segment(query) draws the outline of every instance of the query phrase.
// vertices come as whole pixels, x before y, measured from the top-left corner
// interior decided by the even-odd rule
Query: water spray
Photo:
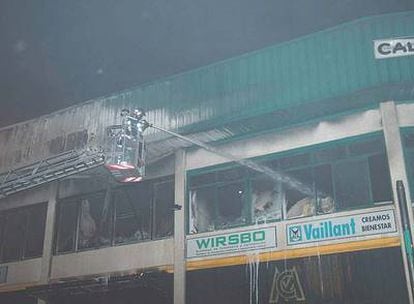
[[[141,113],[143,113],[137,123],[140,132],[144,132],[148,128],[153,128],[163,132],[204,149],[205,150],[220,156],[224,158],[235,162],[243,166],[253,170],[264,174],[272,179],[277,182],[279,182],[291,188],[300,192],[305,195],[310,197],[314,196],[314,192],[312,188],[296,179],[289,176],[283,173],[275,171],[268,167],[257,163],[251,160],[245,159],[240,158],[231,154],[217,149],[212,146],[200,141],[160,127],[148,122],[145,118],[145,112],[142,110],[137,110]]]

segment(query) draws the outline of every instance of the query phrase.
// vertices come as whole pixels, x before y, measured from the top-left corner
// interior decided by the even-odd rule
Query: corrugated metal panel
[[[50,147],[56,143],[60,143],[64,149],[68,136],[72,133],[86,130],[89,135],[95,134],[98,142],[102,140],[103,131],[106,126],[119,122],[119,110],[125,107],[130,108],[139,106],[149,110],[148,119],[155,124],[168,129],[180,129],[189,132],[197,130],[216,127],[217,122],[224,124],[257,115],[307,105],[318,106],[320,102],[328,100],[330,105],[344,103],[344,96],[351,96],[363,90],[370,90],[370,98],[366,102],[377,102],[389,98],[390,91],[386,89],[387,85],[403,84],[414,83],[414,56],[380,60],[375,60],[373,53],[373,40],[377,39],[404,36],[414,36],[414,12],[400,13],[367,18],[345,24],[292,41],[261,50],[145,85],[107,97],[100,98],[38,119],[6,128],[0,129],[0,172],[18,163],[27,163],[48,156],[55,151]],[[240,126],[219,131],[224,138],[241,131]],[[153,135],[154,142],[163,137]],[[165,150],[154,147],[154,151]]]
[[[237,117],[254,112],[266,112],[290,107],[299,104],[341,96],[366,88],[378,86],[388,83],[414,81],[414,62],[412,57],[398,58],[386,60],[375,60],[373,54],[373,39],[414,35],[414,12],[403,13],[364,19],[296,40],[196,70],[136,89],[131,96],[136,102],[150,109],[155,105],[173,113],[187,111],[185,115],[179,116],[174,125],[179,128],[187,124],[209,119],[213,116],[232,116],[237,110]],[[205,112],[206,107],[211,110]]]

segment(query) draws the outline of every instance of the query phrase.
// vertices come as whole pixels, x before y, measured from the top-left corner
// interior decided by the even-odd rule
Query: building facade
[[[146,176],[143,182],[125,185],[114,182],[102,166],[3,197],[0,201],[1,262],[0,269],[0,298],[2,303],[74,303],[389,303],[413,303],[413,215],[411,201],[414,189],[414,56],[414,12],[405,12],[361,19],[304,37],[73,107],[33,120],[0,129],[0,164],[3,181],[17,169],[66,152],[98,149],[104,143],[107,126],[119,124],[121,109],[146,108],[148,122],[187,137],[187,141],[153,128],[146,130]]]

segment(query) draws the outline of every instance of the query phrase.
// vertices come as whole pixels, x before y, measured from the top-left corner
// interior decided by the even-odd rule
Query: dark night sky
[[[96,97],[111,93],[169,75],[184,71],[326,28],[359,17],[397,11],[414,10],[414,0],[210,0],[0,0],[0,127],[32,118]]]

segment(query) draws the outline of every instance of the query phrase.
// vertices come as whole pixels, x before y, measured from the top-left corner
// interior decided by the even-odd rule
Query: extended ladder
[[[105,157],[103,151],[90,151],[86,150],[82,151],[71,150],[62,153],[20,168],[10,170],[4,173],[0,174],[0,199],[8,196],[17,192],[25,190],[56,180],[78,173],[100,166],[104,164]]]

